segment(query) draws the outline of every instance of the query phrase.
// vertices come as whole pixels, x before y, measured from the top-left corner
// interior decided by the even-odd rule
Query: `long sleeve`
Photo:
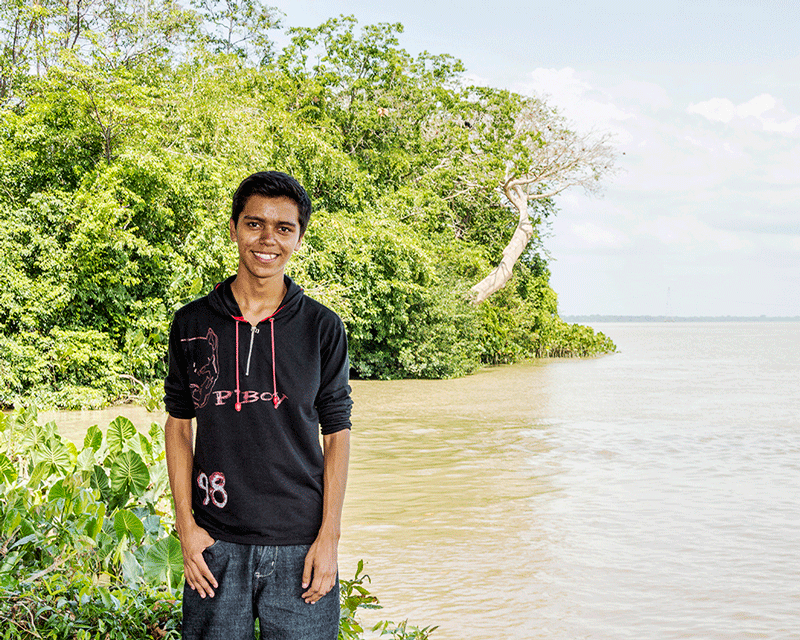
[[[340,319],[336,317],[334,322],[322,328],[320,335],[320,345],[321,365],[320,386],[315,405],[319,416],[322,435],[329,435],[338,431],[351,428],[351,413],[352,401],[350,397],[351,389],[349,385],[349,362],[345,329]]]
[[[164,382],[165,392],[164,402],[168,413],[175,418],[182,419],[190,419],[195,417],[195,410],[192,398],[186,359],[180,341],[179,318],[176,314],[171,327],[168,350],[168,374]]]

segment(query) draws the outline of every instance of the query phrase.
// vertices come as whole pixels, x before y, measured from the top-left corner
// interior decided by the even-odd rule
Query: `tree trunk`
[[[524,187],[516,186],[506,189],[506,195],[519,212],[518,224],[511,239],[502,252],[502,258],[498,266],[494,269],[482,280],[471,288],[473,303],[478,304],[503,287],[512,276],[512,268],[524,251],[532,237],[534,229],[528,214],[528,199]]]

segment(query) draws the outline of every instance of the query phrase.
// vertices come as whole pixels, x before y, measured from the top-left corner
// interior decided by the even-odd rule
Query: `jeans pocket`
[[[215,554],[218,554],[222,545],[222,540],[217,539],[209,546],[203,549],[202,553],[204,558],[207,562],[214,558]]]

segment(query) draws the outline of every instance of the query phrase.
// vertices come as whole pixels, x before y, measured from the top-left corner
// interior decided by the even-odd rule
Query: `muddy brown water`
[[[353,382],[355,404],[352,460],[340,554],[340,573],[349,577],[362,557],[385,609],[363,614],[366,621],[409,619],[411,625],[439,625],[433,640],[622,638],[649,639],[795,638],[800,624],[800,506],[800,323],[597,324],[617,342],[620,353],[597,359],[544,361],[490,369],[462,379],[438,381]],[[78,444],[90,424],[105,425],[121,413],[143,430],[165,417],[134,406],[91,412],[42,413],[41,420],[56,419],[61,432]]]

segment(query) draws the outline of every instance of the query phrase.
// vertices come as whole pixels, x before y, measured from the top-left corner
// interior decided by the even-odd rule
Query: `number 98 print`
[[[211,502],[219,508],[223,508],[227,504],[228,496],[225,490],[225,477],[223,473],[219,472],[215,472],[208,476],[201,471],[197,477],[197,484],[206,494],[203,500],[204,506]]]

